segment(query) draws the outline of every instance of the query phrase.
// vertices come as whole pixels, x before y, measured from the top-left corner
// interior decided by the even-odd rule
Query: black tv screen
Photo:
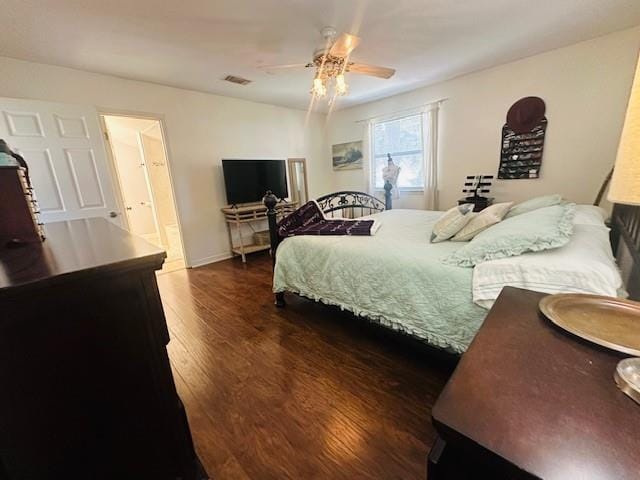
[[[251,203],[260,201],[268,190],[272,191],[277,197],[282,199],[288,196],[286,176],[286,165],[285,160],[265,160],[223,159],[222,162],[227,201],[230,205],[245,203]]]

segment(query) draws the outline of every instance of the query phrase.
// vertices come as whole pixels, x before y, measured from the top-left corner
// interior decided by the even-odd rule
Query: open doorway
[[[163,249],[168,253],[163,272],[185,268],[183,248],[171,181],[161,124],[158,119],[113,115],[102,115],[107,140],[110,147],[122,204],[124,208],[124,223],[132,234],[139,236]]]

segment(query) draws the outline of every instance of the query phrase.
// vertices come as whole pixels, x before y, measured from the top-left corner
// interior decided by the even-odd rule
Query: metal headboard
[[[343,191],[331,193],[317,198],[316,200],[325,214],[334,217],[336,212],[342,211],[342,217],[347,218],[354,218],[379,212],[392,209],[392,199],[391,194],[392,186],[387,180],[384,185],[385,195],[385,203],[373,196],[363,192],[353,191]],[[267,215],[270,234],[271,253],[275,262],[275,253],[280,240],[277,230],[276,212],[275,207],[279,199],[269,191],[262,200],[267,210]]]
[[[342,211],[343,217],[350,218],[356,218],[356,213],[360,213],[359,217],[392,209],[392,199],[391,194],[392,186],[387,180],[384,185],[385,195],[385,201],[384,203],[375,197],[364,192],[350,191],[342,191],[329,194],[320,197],[316,199],[324,213],[334,217],[335,212]],[[270,237],[271,254],[274,265],[278,246],[281,240],[278,231],[275,208],[278,202],[278,198],[269,190],[263,198],[263,203],[267,209],[267,215]],[[275,294],[275,304],[280,307],[285,306],[284,297],[284,292],[279,292]]]
[[[355,218],[380,212],[391,208],[390,201],[386,205],[380,200],[373,196],[363,192],[351,191],[341,191],[328,194],[320,197],[316,199],[322,211],[330,217],[334,217],[338,213],[345,218]]]
[[[612,229],[611,234],[612,246],[628,292],[631,299],[640,300],[640,206],[636,206],[615,204],[612,215]]]

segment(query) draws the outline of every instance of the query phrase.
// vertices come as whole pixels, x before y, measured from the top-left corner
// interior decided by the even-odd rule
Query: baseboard
[[[233,255],[229,252],[223,253],[206,257],[189,262],[189,267],[192,268],[198,267],[232,258]]]

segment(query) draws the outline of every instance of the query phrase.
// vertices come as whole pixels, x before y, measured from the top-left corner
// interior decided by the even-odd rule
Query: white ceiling
[[[312,70],[290,71],[272,75],[258,69],[258,65],[306,62],[321,41],[319,30],[326,25],[361,36],[362,42],[351,59],[395,68],[398,72],[389,81],[349,74],[350,96],[341,99],[337,108],[354,105],[605,34],[640,24],[640,0],[634,0],[199,0],[3,0],[0,34],[0,55],[75,68],[302,109],[308,107]],[[228,74],[241,76],[255,81],[247,86],[234,85],[220,80]]]

